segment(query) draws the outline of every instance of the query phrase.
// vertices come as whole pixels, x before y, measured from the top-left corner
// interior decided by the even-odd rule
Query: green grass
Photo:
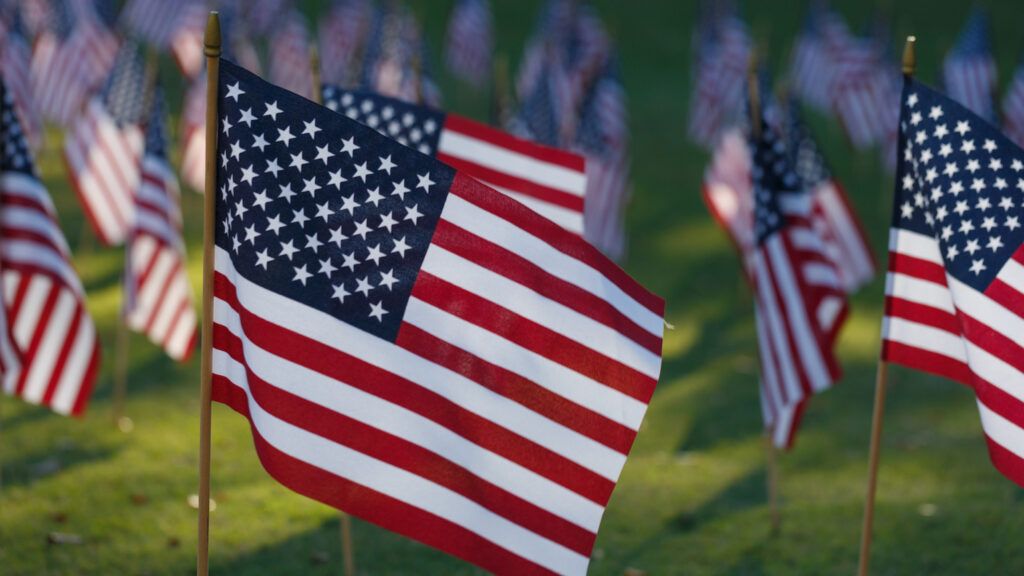
[[[593,574],[618,575],[631,566],[655,574],[850,574],[856,566],[882,294],[880,279],[857,295],[839,347],[846,375],[839,387],[813,400],[794,451],[780,457],[783,535],[770,537],[756,380],[756,351],[751,304],[740,284],[732,249],[707,215],[698,194],[707,154],[684,140],[694,2],[625,3],[608,0],[598,3],[619,40],[634,134],[635,197],[629,213],[630,251],[626,269],[667,300],[672,331],[666,334],[663,376],[640,434],[605,517],[592,564]],[[175,365],[140,336],[131,337],[129,411],[135,430],[124,434],[111,425],[111,374],[123,253],[119,250],[88,249],[81,244],[83,223],[59,162],[59,136],[54,132],[40,160],[41,172],[56,201],[105,344],[103,370],[89,413],[81,421],[62,418],[6,397],[0,400],[0,464],[0,574],[185,574],[194,569],[195,513],[185,501],[196,490],[198,430],[198,363]],[[1024,557],[1017,552],[1024,532],[1023,494],[990,466],[971,393],[964,387],[901,369],[893,369],[883,444],[873,564],[876,574],[1007,574],[1024,572]],[[213,412],[213,464],[212,565],[216,574],[340,574],[338,516],[333,510],[292,493],[271,480],[256,459],[246,419],[217,404]],[[891,179],[880,170],[877,154],[853,155],[834,122],[814,117],[813,125],[866,223],[879,254],[883,253],[891,194]],[[475,574],[477,569],[358,520],[354,523],[358,567],[362,574]],[[962,23],[970,3],[908,1],[890,4],[894,34],[918,34],[920,77],[934,82],[939,63]],[[747,2],[746,15],[759,42],[776,66],[784,61],[803,12],[790,2]],[[538,2],[497,1],[498,49],[516,61]],[[997,50],[1004,84],[1012,71],[1020,37],[1016,2],[994,2]],[[455,111],[485,118],[488,98],[441,76],[447,101]],[[417,3],[434,46],[439,46],[450,1]],[[201,197],[187,192],[184,207],[190,253],[200,254]],[[836,2],[856,28],[868,22],[871,3]],[[82,544],[48,545],[51,531],[81,535]],[[189,270],[198,289],[200,262],[193,257]],[[171,103],[179,101],[180,87],[172,80]]]

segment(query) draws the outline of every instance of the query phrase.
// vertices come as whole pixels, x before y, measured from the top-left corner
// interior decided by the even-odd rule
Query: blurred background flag
[[[197,335],[196,318],[187,271],[181,221],[180,198],[177,180],[167,158],[167,140],[164,124],[165,113],[162,92],[158,87],[153,97],[146,129],[145,148],[142,160],[140,185],[134,199],[134,215],[126,244],[125,293],[125,321],[132,330],[145,334],[156,344],[163,348],[172,359],[185,361],[194,347]]]
[[[435,156],[443,162],[510,196],[543,216],[578,235],[584,234],[584,210],[587,181],[583,156],[526,141],[467,118],[364,92],[347,91],[325,84],[323,91],[324,105],[376,130],[386,136],[425,154]],[[405,193],[412,184],[408,182],[395,185],[395,193]]]
[[[311,64],[311,40],[304,16],[296,10],[290,10],[278,23],[270,38],[268,60],[269,79],[273,83],[305,97],[312,97],[313,83]]]
[[[441,93],[429,70],[429,49],[415,15],[408,6],[397,3],[390,3],[377,10],[369,40],[364,48],[360,86],[373,92],[415,103],[425,103],[436,107],[441,105]]]
[[[825,37],[826,19],[831,17],[824,1],[814,0],[810,4],[799,34],[794,40],[790,68],[791,90],[800,100],[821,113],[828,114],[833,113],[831,86],[834,72],[828,39]]]
[[[261,461],[275,478],[295,490],[499,573],[585,574],[601,518],[644,415],[659,374],[664,304],[588,244],[514,201],[446,165],[267,83],[223,60],[218,108],[227,133],[220,153],[216,225],[213,365],[215,397],[250,418]],[[253,168],[286,156],[307,158],[303,165],[255,175]],[[234,143],[251,141],[257,134],[266,136],[266,150],[252,147],[235,156],[229,153]],[[343,175],[338,203],[325,196],[335,174]],[[381,194],[397,182],[412,183],[403,194]],[[247,109],[256,117],[251,124],[241,121]]]
[[[133,219],[134,197],[140,178],[140,165],[144,141],[143,123],[145,114],[146,68],[141,48],[137,42],[127,41],[121,47],[113,70],[102,93],[90,101],[84,113],[77,121],[65,142],[64,155],[72,185],[95,232],[105,245],[120,245],[124,240]]]
[[[973,387],[992,461],[998,470],[1016,483],[1024,485],[1024,410],[1020,392],[1024,384],[1024,260],[1024,234],[1020,214],[1024,199],[1020,176],[1024,168],[1024,152],[984,120],[950,98],[910,78],[903,89],[899,167],[890,237],[890,265],[883,332],[883,359],[953,379]]]
[[[36,175],[34,165],[13,108],[13,97],[4,84],[0,83],[0,137],[4,145],[0,148],[0,261],[2,265],[2,297],[14,344],[21,357],[20,368],[12,359],[13,352],[4,338],[0,337],[0,361],[4,363],[3,388],[6,393],[49,408],[60,414],[81,414],[89,399],[99,365],[99,343],[93,322],[86,308],[84,292],[70,260],[70,253],[57,221],[52,201]]]
[[[714,13],[702,19],[702,28],[697,32],[700,40],[694,65],[696,71],[690,101],[688,136],[695,142],[706,147],[712,147],[721,132],[740,119],[743,112],[743,95],[751,55],[752,43],[746,25],[735,12],[719,13],[716,8]]]
[[[445,60],[449,70],[457,77],[479,88],[483,87],[491,76],[494,44],[492,16],[488,0],[459,0],[454,6],[450,16],[446,36]]]
[[[37,103],[33,98],[31,83],[31,63],[32,53],[30,45],[23,32],[22,20],[18,14],[14,14],[3,26],[0,53],[0,66],[7,89],[12,95],[19,122],[29,145],[34,150],[38,150],[42,144],[43,134],[42,120]]]
[[[989,122],[995,121],[995,95],[997,76],[997,69],[991,50],[991,25],[987,12],[975,6],[966,22],[955,45],[947,55],[943,65],[943,78],[945,88],[949,96]]]
[[[176,32],[180,14],[187,12],[189,4],[202,3],[201,0],[192,1],[188,0],[171,2],[166,0],[127,0],[120,14],[121,25],[139,39],[149,43],[160,49],[164,49],[170,46],[173,36]]]
[[[320,21],[318,35],[322,82],[348,87],[358,85],[362,54],[370,35],[375,14],[375,8],[372,0],[335,0],[329,12]]]
[[[1003,129],[1005,134],[1019,146],[1024,146],[1024,53],[1022,53],[1013,76],[1008,86],[1002,103],[1003,121]]]
[[[207,3],[201,0],[192,1],[178,4],[178,13],[175,19],[174,31],[170,39],[170,48],[176,63],[184,76],[188,78],[193,78],[201,71],[204,64],[203,59],[203,36],[206,22],[210,9]]]

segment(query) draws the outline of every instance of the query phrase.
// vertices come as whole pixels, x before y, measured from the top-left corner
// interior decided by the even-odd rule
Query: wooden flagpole
[[[869,452],[868,475],[866,490],[866,498],[862,529],[858,576],[867,576],[869,570],[873,523],[881,436],[888,379],[888,363],[880,357],[876,378],[876,386]],[[907,80],[914,74],[916,63],[915,46],[916,36],[908,36],[905,45],[902,61],[902,71]]]
[[[773,535],[779,533],[781,525],[781,516],[778,495],[778,469],[776,455],[777,451],[772,440],[771,434],[766,431],[765,437],[766,455],[766,487],[768,495],[770,515],[771,531]],[[748,76],[748,87],[751,127],[751,133],[755,140],[760,138],[762,127],[761,106],[757,73],[758,63],[756,50],[751,55]]]
[[[212,355],[212,334],[215,210],[217,167],[216,163],[218,124],[217,100],[219,81],[219,63],[221,52],[221,32],[218,12],[211,10],[204,35],[204,52],[207,60],[206,137],[206,159],[204,209],[203,290],[203,309],[201,339],[200,425],[200,447],[198,509],[197,576],[207,576],[209,564],[210,463],[211,441]]]
[[[508,114],[511,107],[509,104],[509,73],[508,58],[503,54],[499,54],[494,57],[493,72],[491,82],[491,108],[490,113],[491,125],[500,129],[504,120]]]
[[[340,535],[342,547],[344,572],[345,576],[355,576],[354,548],[351,535],[351,516],[339,510],[340,528]],[[312,101],[322,105],[322,86],[320,64],[317,48],[311,45],[309,53],[312,76]]]

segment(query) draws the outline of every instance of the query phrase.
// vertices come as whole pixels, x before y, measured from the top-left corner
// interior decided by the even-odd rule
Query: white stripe
[[[583,213],[527,195],[516,192],[509,189],[500,187],[481,179],[481,181],[502,193],[519,202],[540,215],[568,230],[577,234],[583,234],[584,228],[584,217]]]
[[[229,379],[247,392],[251,419],[260,436],[278,450],[292,457],[452,522],[512,552],[557,572],[585,574],[588,559],[519,526],[454,492],[395,466],[350,449],[281,420],[264,410],[248,393],[248,385],[244,368],[221,351],[213,351],[213,372]]]
[[[39,274],[32,274],[20,306],[16,311],[17,315],[13,332],[17,344],[25,350],[31,342],[31,338],[39,324],[45,303],[50,294],[53,282],[49,277]]]
[[[190,344],[196,328],[196,315],[191,305],[191,300],[189,300],[189,305],[178,318],[166,340],[165,348],[167,352],[173,359],[180,360],[188,353]]]
[[[80,394],[89,366],[96,343],[95,329],[91,318],[84,309],[80,309],[81,317],[77,333],[57,384],[57,388],[51,403],[51,409],[61,413],[70,413]]]
[[[890,251],[941,265],[943,264],[938,242],[932,237],[903,229],[891,229],[890,234]]]
[[[428,249],[421,269],[481,297],[522,317],[537,323],[590,349],[596,353],[626,365],[649,377],[657,379],[660,371],[660,358],[614,329],[542,295],[531,289],[448,251],[438,245],[431,245]]]
[[[964,342],[960,335],[954,334],[945,330],[898,317],[885,316],[883,320],[882,334],[884,339],[945,356],[964,364],[968,363],[967,359]]]
[[[761,341],[763,348],[760,352],[763,358],[767,353],[773,358],[780,373],[781,385],[777,387],[781,401],[784,391],[786,398],[791,400],[802,397],[803,391],[799,384],[799,378],[793,364],[794,356],[790,351],[784,323],[781,317],[781,312],[778,308],[775,292],[769,287],[772,283],[768,275],[768,264],[763,253],[759,250],[754,252],[754,265],[755,274],[763,276],[765,280],[755,282],[755,288],[758,294],[756,313],[764,317],[767,325],[765,330],[770,339]],[[770,346],[763,346],[764,343],[770,343]]]
[[[55,212],[53,204],[46,190],[39,181],[28,175],[16,172],[4,172],[0,174],[0,186],[5,194],[9,194],[27,199],[44,207],[51,215]]]
[[[534,158],[446,128],[441,132],[438,148],[439,152],[519,178],[582,197],[586,187],[586,178],[584,173]]]
[[[20,230],[37,234],[47,239],[59,249],[66,247],[63,236],[51,218],[36,210],[13,205],[6,205],[0,213],[0,223],[5,229],[13,231]]]
[[[548,273],[580,288],[604,300],[652,334],[661,337],[663,332],[663,319],[636,301],[600,273],[583,262],[552,247],[544,241],[535,237],[511,223],[454,195],[449,193],[442,214],[442,218],[469,232],[502,246],[508,247],[520,256],[530,261]]]
[[[229,330],[242,341],[245,361],[251,371],[272,386],[419,446],[465,469],[474,475],[594,533],[598,530],[603,507],[548,479],[455,433],[441,425],[414,412],[352,386],[276,356],[252,343],[244,333],[238,314],[223,300],[215,300],[214,321]]]
[[[955,315],[955,310],[949,289],[945,286],[937,284],[929,280],[925,280],[905,274],[891,272],[887,274],[886,295],[890,297],[908,301],[938,309]]]
[[[826,264],[819,262],[808,262],[802,266],[803,279],[811,285],[835,289],[838,291],[841,289],[835,267],[831,264]]]
[[[135,310],[132,315],[132,319],[140,323],[135,329],[140,330],[144,328],[143,323],[148,320],[148,314],[153,311],[157,304],[156,300],[160,295],[162,289],[168,282],[168,278],[178,260],[173,252],[166,250],[160,250],[156,255],[156,261],[150,273],[145,282],[141,287],[136,299]]]
[[[997,278],[1018,292],[1024,294],[1024,266],[1011,257],[1006,263],[998,275]]]
[[[267,321],[305,336],[395,374],[443,397],[462,408],[544,447],[561,456],[591,470],[607,469],[610,456],[620,462],[624,456],[585,436],[528,409],[504,396],[479,385],[471,380],[379,338],[368,338],[367,333],[335,318],[258,286],[235,272],[228,253],[217,247],[215,261],[217,271],[232,279],[240,303]]]
[[[983,429],[988,438],[1019,458],[1024,458],[1024,429],[987,407],[981,400],[977,399],[978,408]]]
[[[150,337],[156,342],[161,344],[165,341],[179,310],[182,304],[188,302],[188,290],[187,281],[184,277],[185,269],[181,267],[173,278],[168,279],[170,285],[165,297],[155,304],[157,309],[150,333]]]
[[[847,208],[846,204],[841,201],[839,188],[830,181],[817,187],[814,196],[830,224],[830,229],[839,241],[842,250],[844,267],[853,269],[853,277],[859,281],[863,281],[870,277],[874,270],[874,266],[870,256],[869,248],[865,244],[853,215]]]
[[[27,401],[38,404],[42,401],[53,375],[60,352],[68,336],[68,332],[76,310],[76,301],[74,295],[66,289],[59,289],[59,294],[50,315],[46,320],[44,326],[39,326],[36,330],[45,330],[36,350],[26,376],[23,391],[23,396]]]

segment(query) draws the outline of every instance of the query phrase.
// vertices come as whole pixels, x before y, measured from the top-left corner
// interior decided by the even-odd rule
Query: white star
[[[229,192],[233,193],[237,185],[238,184],[234,181],[233,177],[229,176],[227,184],[228,190]]]
[[[958,201],[953,211],[962,216],[964,212],[968,211],[967,201]]]
[[[366,297],[372,288],[367,278],[356,279],[357,284],[357,288],[354,290],[358,293],[362,293]]]
[[[1019,218],[1016,216],[1008,216],[1004,225],[1012,231],[1021,226],[1019,223]]]
[[[992,153],[997,149],[997,147],[994,141],[990,139],[986,139],[984,142],[983,147],[987,152]]]
[[[963,250],[967,252],[972,255],[977,251],[981,249],[979,245],[978,240],[974,239],[970,239]]]
[[[265,138],[262,134],[254,134],[254,140],[253,147],[257,148],[262,152],[264,151],[265,147],[269,144]]]
[[[973,173],[980,169],[980,163],[975,159],[971,159],[967,161],[966,169],[973,174]]]
[[[948,260],[953,261],[960,253],[956,246],[951,244],[948,248],[946,256]]]
[[[332,298],[335,298],[339,300],[339,302],[343,304],[347,296],[352,295],[344,287],[344,283],[332,287],[333,291]]]
[[[368,249],[368,255],[365,260],[373,260],[374,265],[379,265],[379,260],[385,256],[379,249],[379,245],[375,245]]]
[[[264,250],[257,252],[257,260],[256,265],[261,267],[265,270],[267,270],[268,265],[273,259],[273,257],[269,256],[268,250],[264,248]]]
[[[391,215],[391,212],[386,212],[381,218],[381,223],[377,228],[386,228],[390,234],[393,228],[392,227],[398,223]]]
[[[251,185],[252,181],[256,176],[254,169],[253,171],[250,165],[246,167],[242,168],[242,176],[241,180],[247,184],[247,185]]]
[[[379,187],[369,190],[368,191],[368,195],[367,202],[373,203],[376,208],[380,200],[384,200],[384,196],[379,193]]]
[[[326,224],[333,212],[329,207],[329,202],[325,202],[325,203],[317,205],[318,207],[316,217],[321,217]]]
[[[914,181],[912,177],[907,173],[902,180],[903,190],[913,190],[914,185]]]
[[[350,216],[354,215],[354,210],[359,207],[358,203],[355,201],[353,196],[343,196],[342,199],[343,204],[340,210],[343,211],[348,211]]]
[[[302,228],[309,219],[306,215],[303,208],[299,208],[298,210],[293,211],[293,218],[292,223],[298,224]]]
[[[1017,172],[1021,171],[1024,167],[1024,163],[1023,163],[1018,159],[1014,159],[1011,164],[1011,169]]]
[[[319,260],[320,268],[318,272],[325,275],[329,280],[330,276],[338,269],[331,263],[329,256],[328,258],[323,260]]]
[[[989,164],[988,168],[991,170],[998,170],[1002,169],[1002,161],[998,158],[991,158]]]
[[[302,265],[301,267],[295,267],[295,276],[292,281],[297,281],[301,282],[304,287],[306,284],[306,280],[313,275],[306,270],[306,265]]]
[[[954,176],[955,174],[959,172],[959,169],[955,162],[947,163],[943,172],[945,176],[950,177]]]
[[[268,160],[267,168],[265,169],[265,173],[272,173],[276,179],[277,175],[282,169],[279,165],[278,161],[276,159]]]
[[[236,203],[236,219],[242,220],[245,214],[249,209],[246,207],[243,199],[239,199]]]
[[[313,250],[314,255],[323,244],[318,237],[318,232],[314,231],[314,233],[310,235],[305,235],[307,242],[305,248]]]
[[[934,136],[941,139],[948,135],[948,127],[944,124],[940,124],[935,128]]]
[[[429,173],[422,175],[417,175],[418,181],[417,188],[423,188],[426,193],[430,193],[430,187],[435,184],[430,178]]]
[[[943,111],[940,106],[933,106],[929,112],[929,116],[932,120],[936,120],[943,115]]]
[[[971,130],[967,121],[958,121],[955,129],[954,130],[962,137]]]
[[[229,135],[230,130],[233,126],[228,117],[224,116],[222,123],[223,131],[225,136]]]
[[[279,198],[283,198],[290,204],[291,198],[297,194],[293,191],[290,183],[286,183],[280,187]]]
[[[281,221],[279,214],[271,218],[268,218],[268,222],[267,227],[268,231],[273,232],[276,236],[279,230],[285,226]]]
[[[984,263],[982,259],[972,260],[972,264],[970,268],[970,271],[975,273],[975,275],[978,275],[987,268]]]
[[[379,322],[382,322],[384,315],[388,313],[383,307],[382,301],[375,304],[371,303],[371,310],[369,314],[370,317],[378,319]]]
[[[311,197],[315,197],[316,192],[320,190],[321,186],[316,183],[316,177],[314,176],[308,179],[303,179],[304,186],[302,191],[305,193],[309,193]]]
[[[322,161],[327,166],[328,159],[334,156],[334,154],[328,150],[328,145],[317,146],[317,154],[315,159]]]
[[[255,194],[254,206],[259,208],[265,211],[265,205],[271,201],[266,191],[261,191]]]
[[[270,116],[274,122],[276,119],[277,115],[281,113],[281,109],[277,105],[276,101],[269,103],[266,107],[266,111],[264,112],[264,116]]]
[[[948,210],[946,206],[939,206],[936,213],[936,219],[940,221],[940,222],[944,220],[948,215]]]
[[[954,195],[954,196],[958,196],[964,189],[962,182],[956,181],[951,184],[950,193]]]
[[[953,152],[951,144],[947,143],[943,143],[940,148],[939,154],[944,158],[948,156]]]
[[[332,242],[336,244],[339,249],[343,241],[347,239],[343,232],[342,226],[339,226],[331,231],[329,242]]]
[[[925,204],[925,196],[920,192],[916,192],[913,197],[914,199],[914,203],[916,207],[923,207]]]
[[[929,163],[933,156],[933,155],[930,149],[925,149],[921,155],[921,162],[925,164]]]
[[[303,121],[304,127],[302,134],[310,136],[311,139],[315,138],[315,134],[321,130],[316,124],[315,119],[309,122]]]
[[[1002,190],[1008,187],[1006,180],[1000,177],[996,179],[994,185],[993,185],[996,189],[1001,190]]]
[[[328,185],[333,186],[340,191],[340,185],[348,180],[342,176],[342,170],[339,168],[338,170],[329,173],[330,175],[330,179]]]
[[[362,164],[356,165],[356,172],[354,177],[359,178],[365,183],[367,176],[371,175],[371,171],[367,169],[367,165],[364,161]]]
[[[986,197],[980,197],[976,206],[975,207],[983,212],[990,208],[991,208],[991,201]]]
[[[961,151],[968,154],[972,153],[975,150],[975,146],[973,140],[964,140],[961,146]]]
[[[231,151],[230,153],[232,158],[237,161],[241,153],[243,153],[243,149],[237,142],[231,143]]]
[[[390,253],[398,253],[403,259],[405,252],[412,248],[404,241],[404,237],[394,240],[394,247]]]
[[[390,292],[394,284],[398,282],[398,281],[394,276],[393,272],[389,270],[381,273],[381,277],[380,286],[385,286]]]
[[[240,85],[237,81],[235,84],[228,86],[228,94],[225,96],[228,98],[233,98],[237,103],[239,95],[245,94],[245,91],[240,89]]]
[[[953,231],[952,227],[947,225],[942,230],[941,234],[944,241],[946,241],[953,235]]]
[[[915,92],[914,94],[910,94],[908,97],[907,104],[910,107],[915,107],[918,102],[918,97]]]
[[[278,136],[276,142],[283,142],[285,145],[287,147],[291,139],[294,139],[294,137],[291,133],[290,128],[286,126],[283,130],[278,128]]]
[[[227,168],[228,164],[228,155],[227,151],[222,151],[221,156],[222,166],[223,168]]]
[[[1004,246],[1001,237],[996,236],[990,238],[988,242],[986,247],[990,249],[992,252],[996,252]]]
[[[281,252],[279,255],[287,258],[291,260],[293,255],[299,250],[294,247],[294,242],[290,240],[290,241],[281,244]]]
[[[246,109],[241,111],[241,117],[239,121],[241,123],[245,123],[247,127],[251,128],[251,123],[255,120],[255,116],[251,113],[251,109]]]
[[[406,208],[407,213],[403,220],[412,220],[414,225],[418,224],[418,219],[424,215],[419,212],[416,205],[414,205],[410,208]]]
[[[391,155],[385,157],[380,157],[380,166],[377,171],[384,171],[390,176],[391,169],[396,167],[396,164],[393,163],[391,159]]]
[[[301,172],[302,168],[308,163],[303,157],[301,150],[296,154],[290,155],[291,159],[290,167],[297,168]]]
[[[237,254],[241,245],[241,242],[236,234],[232,239],[233,247],[233,251]]]
[[[365,220],[356,223],[356,230],[353,234],[359,236],[365,241],[366,235],[370,232],[370,228],[367,225]]]
[[[394,182],[394,189],[391,195],[399,195],[400,199],[404,201],[404,196],[410,191],[405,184],[404,181]]]
[[[1002,197],[999,203],[999,207],[1007,211],[1013,208],[1014,204],[1011,198],[1007,197]]]
[[[987,232],[991,232],[992,229],[996,227],[995,217],[985,217],[981,226]]]
[[[960,226],[960,232],[966,235],[972,232],[975,228],[975,227],[970,219],[962,219]]]
[[[922,120],[922,115],[918,112],[914,112],[911,116],[911,121],[910,119],[911,124],[915,126],[919,124]]]
[[[343,255],[343,262],[342,267],[347,268],[351,271],[354,271],[355,267],[359,264],[359,262],[353,253]]]
[[[342,148],[341,153],[347,153],[350,157],[350,158],[354,157],[354,151],[360,148],[359,146],[354,143],[354,137],[350,137],[350,138],[342,140]]]

